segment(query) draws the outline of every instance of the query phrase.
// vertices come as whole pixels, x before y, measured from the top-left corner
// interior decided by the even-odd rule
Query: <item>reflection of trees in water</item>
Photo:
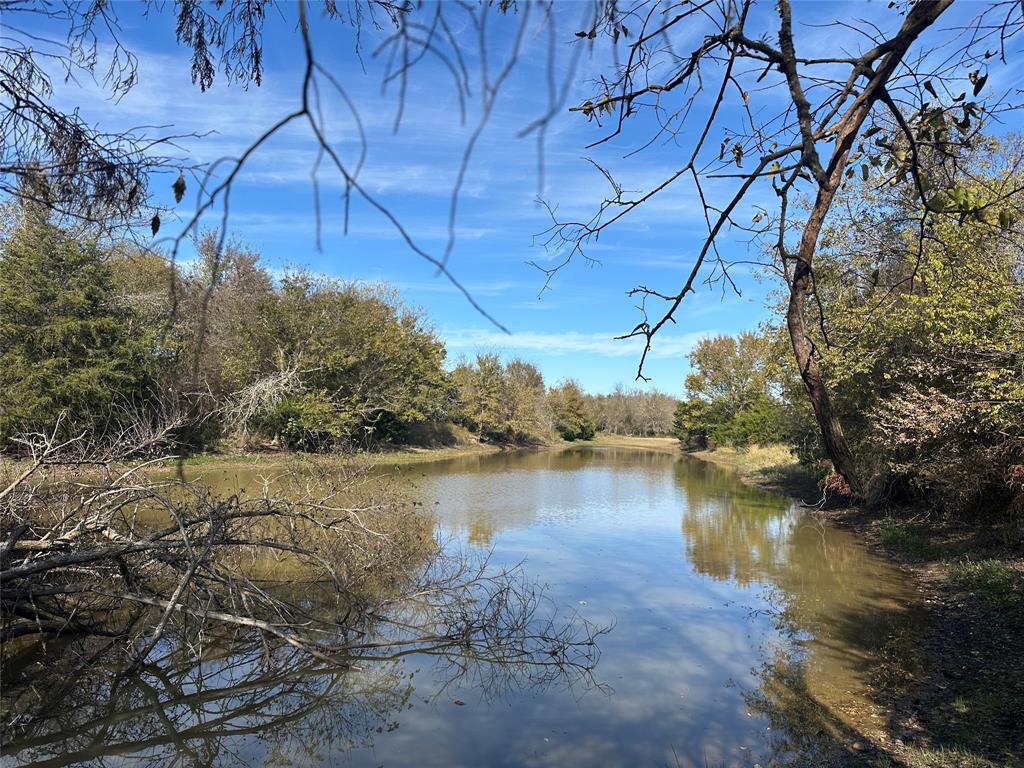
[[[747,587],[755,582],[773,587],[773,602],[785,609],[789,622],[808,631],[827,630],[841,613],[881,606],[888,608],[899,593],[896,572],[854,541],[847,533],[825,525],[808,514],[794,508],[787,498],[738,484],[734,473],[710,465],[687,461],[676,474],[687,498],[687,509],[681,524],[688,560],[699,573]]]
[[[668,474],[677,459],[674,455],[641,449],[581,446],[557,451],[520,451],[469,457],[393,470],[392,475],[408,478],[418,498],[436,511],[444,529],[465,531],[471,543],[488,548],[501,531],[530,528],[546,516],[557,516],[559,523],[569,523],[594,508],[595,500],[613,503],[616,495],[630,489],[646,499],[663,495]],[[629,472],[629,484],[623,485],[621,481],[624,472]]]
[[[102,765],[105,758],[125,756],[138,764],[208,766],[236,764],[248,757],[261,764],[284,766],[329,763],[332,756],[357,747],[372,747],[376,733],[397,729],[402,711],[412,706],[413,674],[402,665],[405,657],[433,659],[432,671],[446,683],[471,685],[493,697],[508,691],[591,684],[589,673],[598,655],[594,645],[576,654],[570,645],[580,638],[567,630],[558,641],[550,630],[558,625],[537,594],[495,595],[483,605],[465,605],[461,617],[450,604],[433,620],[441,623],[464,622],[468,634],[463,646],[454,646],[439,634],[436,644],[391,647],[395,626],[407,621],[422,627],[427,607],[410,606],[391,618],[384,635],[367,636],[362,655],[351,655],[345,665],[329,664],[284,644],[272,645],[247,633],[213,638],[178,633],[164,637],[155,653],[137,671],[127,672],[131,656],[121,642],[89,638],[63,642],[60,647],[32,645],[6,659],[0,715],[3,719],[2,754],[16,756],[18,766]],[[501,601],[517,602],[521,625],[495,616],[510,611]]]
[[[140,762],[163,766],[179,761],[187,765],[209,766],[236,762],[245,737],[258,736],[268,764],[285,765],[323,762],[331,752],[371,744],[375,729],[396,727],[392,718],[407,705],[413,685],[397,661],[375,664],[358,673],[330,666],[288,646],[273,649],[256,642],[222,643],[207,649],[200,660],[180,638],[163,644],[164,656],[146,663],[136,674],[122,675],[121,654],[116,647],[96,648],[96,642],[80,643],[48,670],[31,670],[37,662],[24,661],[23,678],[7,680],[4,696],[23,711],[19,720],[4,731],[4,753],[17,755],[20,765],[59,766],[101,761],[106,757],[128,755]],[[67,664],[71,656],[90,663]]]
[[[687,509],[681,521],[687,559],[697,571],[719,580],[727,580],[746,587],[751,581],[759,581],[786,563],[793,518],[788,513],[790,505],[783,497],[741,485],[733,473],[703,462],[683,461],[677,467],[676,478],[687,498]]]
[[[919,636],[918,628],[926,616],[899,600],[867,610],[848,606],[835,608],[829,618],[827,633],[810,642],[794,643],[792,633],[799,631],[798,618],[787,604],[776,617],[788,641],[770,646],[763,661],[753,672],[759,684],[743,693],[750,711],[765,716],[771,726],[766,738],[773,756],[789,766],[815,766],[860,764],[864,757],[859,750],[886,743],[885,730],[893,723],[888,701],[874,698],[876,688],[865,683],[891,673],[893,665],[914,670],[916,665],[905,638]]]
[[[873,556],[847,533],[830,527],[796,509],[783,497],[738,485],[734,473],[712,466],[686,463],[676,475],[689,503],[681,524],[688,558],[698,572],[743,586],[762,585],[761,600],[751,612],[769,615],[779,636],[762,649],[764,660],[754,671],[759,686],[743,694],[751,710],[767,717],[771,727],[768,736],[772,758],[805,765],[821,765],[836,755],[849,755],[847,747],[875,725],[871,716],[877,713],[867,697],[867,678],[882,660],[881,652],[888,638],[905,630],[917,618],[907,612],[907,592],[896,569]]]
[[[835,709],[816,695],[808,681],[806,655],[792,649],[776,648],[773,654],[754,672],[760,681],[760,686],[744,693],[744,699],[751,712],[766,717],[770,727],[765,736],[769,752],[761,761],[766,765],[811,766],[817,767],[836,764],[839,759],[850,756],[850,745],[857,741],[860,733],[846,722]]]

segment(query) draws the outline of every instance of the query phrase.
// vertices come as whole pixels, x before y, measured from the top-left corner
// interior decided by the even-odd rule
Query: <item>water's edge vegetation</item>
[[[743,483],[792,495],[829,524],[855,532],[871,549],[896,562],[915,586],[915,607],[926,615],[920,637],[897,633],[889,637],[870,677],[871,696],[892,714],[875,740],[859,737],[848,742],[852,764],[886,768],[903,765],[909,768],[991,768],[1024,765],[1024,584],[1024,559],[1006,538],[970,526],[962,520],[930,515],[918,508],[895,510],[881,519],[874,511],[821,498],[816,480],[797,460],[789,448],[781,445],[753,446],[746,450],[724,449],[686,452],[690,457],[733,469]]]

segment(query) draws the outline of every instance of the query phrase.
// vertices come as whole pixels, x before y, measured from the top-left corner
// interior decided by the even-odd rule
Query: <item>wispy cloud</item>
[[[616,339],[616,332],[583,333],[579,332],[548,332],[526,331],[506,334],[496,331],[466,328],[442,330],[441,335],[449,348],[457,350],[527,352],[535,354],[558,355],[588,354],[614,358],[637,357],[642,352],[643,344],[641,339]],[[686,356],[700,340],[716,334],[714,330],[704,330],[680,335],[655,338],[649,358],[681,358]]]

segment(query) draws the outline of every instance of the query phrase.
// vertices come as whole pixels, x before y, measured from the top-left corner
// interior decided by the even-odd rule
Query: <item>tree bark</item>
[[[923,0],[912,7],[898,33],[877,49],[883,55],[875,69],[870,69],[873,51],[865,55],[864,75],[868,82],[836,126],[835,147],[827,168],[821,169],[810,131],[811,117],[796,69],[796,54],[792,47],[791,24],[788,0],[779,3],[781,19],[780,40],[784,61],[779,65],[785,75],[797,110],[805,140],[803,161],[814,173],[818,186],[815,202],[802,233],[796,257],[787,312],[787,325],[797,364],[819,425],[825,449],[836,471],[844,478],[854,498],[863,498],[867,488],[857,471],[855,460],[831,401],[817,354],[816,346],[808,330],[806,318],[806,297],[813,284],[812,266],[820,232],[843,178],[850,152],[874,104],[885,96],[887,83],[913,43],[951,5],[953,0]]]

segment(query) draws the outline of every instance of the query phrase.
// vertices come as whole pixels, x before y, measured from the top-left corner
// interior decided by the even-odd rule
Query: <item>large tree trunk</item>
[[[829,209],[842,182],[851,150],[872,107],[881,100],[889,104],[886,86],[911,45],[952,4],[953,0],[923,0],[912,6],[896,36],[884,44],[886,53],[874,71],[866,69],[861,73],[868,81],[836,126],[834,134],[835,148],[826,168],[821,168],[816,142],[812,134],[813,118],[797,72],[797,58],[792,42],[789,0],[780,0],[780,44],[785,59],[779,65],[787,80],[801,127],[804,149],[802,160],[812,171],[818,186],[816,199],[802,233],[791,283],[787,317],[787,325],[797,364],[819,425],[825,449],[835,469],[845,480],[853,496],[862,498],[866,488],[856,469],[855,461],[831,402],[806,319],[806,295],[813,285],[812,266],[819,236]]]
[[[816,358],[815,344],[806,327],[805,306],[806,296],[811,280],[810,266],[806,262],[799,260],[790,289],[790,297],[787,315],[787,325],[796,361],[818,423],[825,449],[835,469],[843,478],[849,487],[852,495],[858,498],[863,497],[865,488],[856,468],[853,455],[846,440],[841,424],[834,412],[820,366]]]

